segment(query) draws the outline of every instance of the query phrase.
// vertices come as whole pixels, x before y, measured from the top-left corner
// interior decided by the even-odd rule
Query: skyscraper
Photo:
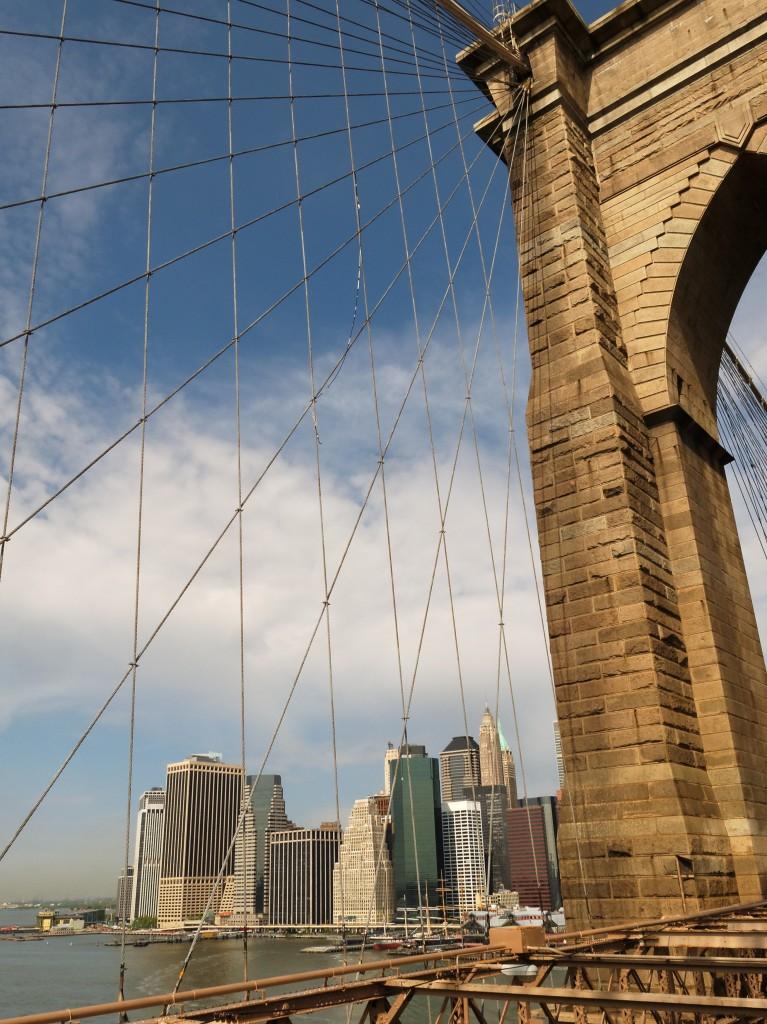
[[[338,861],[333,869],[333,923],[380,926],[394,919],[393,874],[386,839],[386,827],[384,819],[378,812],[376,799],[372,797],[355,801],[341,842]]]
[[[480,781],[483,787],[503,786],[504,782],[499,733],[495,720],[487,704],[480,724],[479,741]]]
[[[473,789],[481,783],[479,749],[474,737],[458,736],[453,738],[440,754],[440,778],[442,801],[453,801],[473,798]]]
[[[506,813],[508,809],[507,789],[503,786],[484,786],[476,787],[476,797],[481,809],[483,843],[485,858],[485,874],[490,892],[494,893],[509,887]]]
[[[555,796],[530,797],[521,801],[521,806],[539,807],[542,812],[548,876],[552,907],[556,909],[562,905],[562,901],[558,854],[557,841],[559,822],[559,802]]]
[[[439,766],[436,758],[427,757],[425,746],[411,744],[401,749],[398,763],[399,769],[391,794],[391,834],[395,900],[398,905],[414,907],[439,904],[438,892],[442,862]],[[393,764],[390,768],[393,781],[394,771]]]
[[[333,870],[338,857],[341,831],[336,823],[332,827],[280,830],[269,833],[268,878],[267,896],[270,924],[285,926],[312,926],[333,923]]]
[[[123,872],[118,878],[116,909],[116,917],[118,922],[128,921],[130,912],[133,884],[133,877],[134,869],[132,865],[128,865],[127,870],[127,874]]]
[[[551,797],[531,798],[521,806],[510,809],[507,815],[509,858],[511,888],[519,892],[521,904],[540,906],[543,910],[557,909],[561,904],[558,867],[556,849],[556,800]]]
[[[244,811],[242,827],[235,841],[234,874],[228,878],[221,902],[220,917],[230,924],[239,925],[243,924],[243,908],[247,913],[247,924],[256,923],[267,911],[265,904],[265,881],[268,868],[268,837],[270,832],[279,829],[295,828],[295,824],[287,818],[280,775],[264,775],[260,776],[247,776],[241,813]]]
[[[559,789],[563,789],[565,785],[565,773],[560,731],[559,722],[555,720],[553,725],[555,748],[555,753],[559,785]]]
[[[507,792],[507,798],[509,807],[517,806],[518,796],[516,777],[516,769],[513,756],[499,723],[498,726],[498,733],[501,752],[501,759],[503,775],[503,779]]]
[[[141,795],[138,808],[134,855],[134,871],[130,913],[130,922],[140,917],[157,917],[165,809],[165,792],[160,788],[153,788]]]
[[[388,796],[390,794],[391,780],[390,765],[398,759],[399,755],[399,749],[389,742],[385,753],[384,762],[384,794]]]
[[[469,800],[442,802],[442,824],[445,884],[447,891],[447,902],[456,907],[462,915],[485,906],[487,892],[480,803]]]
[[[230,849],[239,817],[243,782],[241,766],[221,763],[220,755],[191,755],[181,762],[168,765],[166,790],[165,823],[157,915],[159,927],[171,928],[181,926],[185,920],[198,920],[208,905],[214,914],[218,912],[226,876],[232,873],[234,865],[234,850]],[[223,868],[223,878],[217,880]]]

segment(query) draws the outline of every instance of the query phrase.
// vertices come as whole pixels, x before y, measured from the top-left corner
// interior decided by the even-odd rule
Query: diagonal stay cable
[[[152,277],[148,275],[145,280],[143,319],[141,424],[139,443],[139,470],[137,492],[134,592],[133,596],[132,655],[130,682],[127,775],[123,869],[127,887],[130,847],[131,819],[135,746],[139,621],[141,590],[145,487],[146,417],[148,398],[149,344],[149,321]],[[150,115],[145,253],[145,265],[147,272],[151,265],[152,233],[154,198],[154,179],[153,172],[156,148],[157,107],[153,104]],[[127,913],[123,913],[120,941],[120,959],[118,989],[118,999],[124,1000],[125,996]],[[159,0],[156,0],[154,27],[155,50],[152,63],[152,97],[157,96],[160,25]],[[120,1021],[127,1021],[127,1014],[120,1014]]]
[[[374,354],[372,344],[372,337],[369,336],[371,375],[380,458],[388,569],[391,593],[402,716],[402,727],[398,747],[405,750],[408,740],[408,720],[416,683],[417,665],[410,684],[409,696],[406,700],[403,674],[396,592],[385,470],[381,432]],[[422,622],[419,644],[419,656],[425,634],[439,554],[439,546],[432,571],[425,612]],[[392,780],[387,812],[391,814],[392,797],[401,770],[405,766],[401,757],[395,760],[394,776]],[[385,835],[378,849],[374,878],[376,884],[382,867],[385,842]],[[421,889],[417,842],[415,832],[413,838],[417,872],[416,881],[420,904]],[[448,266],[448,286],[443,297],[443,305],[448,294],[454,291],[453,279],[455,271]],[[408,787],[412,822],[413,808],[412,778],[408,770]],[[474,207],[472,227],[476,230],[478,210]],[[364,939],[359,954],[359,963],[363,959],[365,944]],[[471,234],[471,229],[461,252],[460,262]],[[366,924],[366,931],[370,926],[370,910]],[[468,174],[468,166],[463,160],[464,171]],[[438,322],[441,311],[441,306],[434,323]],[[353,163],[353,152],[350,138],[350,152]],[[347,1013],[347,1024],[351,1017]],[[440,531],[440,544],[442,535]]]
[[[0,28],[0,37],[24,38],[53,41],[61,40],[73,44],[110,47],[148,52],[154,49],[151,45],[142,43],[77,36],[67,36],[48,33]],[[250,54],[228,54],[221,51],[212,51],[178,47],[160,47],[157,52],[188,56],[198,56],[261,64],[285,65],[286,61],[282,58]],[[298,66],[317,69],[337,69],[337,64],[304,60],[293,62]],[[378,69],[353,65],[348,65],[346,70],[365,73],[376,73]],[[415,76],[413,71],[396,70],[390,73],[400,76],[409,77]],[[444,73],[430,73],[425,77],[445,79]]]
[[[488,542],[492,574],[501,623],[503,619],[503,600],[499,592],[498,576],[484,482],[473,403],[468,403],[469,423],[477,469],[481,500]],[[445,539],[444,552],[457,661],[466,741],[468,746],[468,725],[458,645],[458,636],[447,550],[447,539]],[[475,221],[475,230],[493,335],[497,354],[499,355],[494,312],[478,221]],[[491,892],[493,840],[495,820],[495,785],[493,785],[490,802],[489,839],[485,860],[486,868],[486,893]],[[461,363],[468,395],[469,371],[466,359],[456,293],[452,287],[451,298]],[[450,256],[444,220],[441,220],[442,253],[449,272],[450,266]],[[497,252],[504,215],[508,207],[506,203],[498,222],[493,261]],[[498,721],[498,707],[500,695],[500,661],[499,657],[496,684],[496,699],[495,716]],[[517,125],[510,162],[510,170],[514,166],[521,120]],[[432,177],[436,200],[440,203],[439,183],[436,171],[432,170]],[[470,178],[465,181],[472,210],[474,201]],[[524,105],[524,93],[520,92],[517,97],[517,110],[521,111]],[[508,497],[511,475],[507,473],[506,506],[508,510]],[[459,146],[462,160],[465,165],[465,153],[461,142]],[[442,39],[443,58],[447,61],[444,44]],[[476,802],[476,794],[472,785],[472,797]],[[501,378],[503,380],[503,368],[500,364]],[[441,20],[438,15],[438,24],[441,30]],[[459,135],[458,124],[456,119],[456,130]],[[418,59],[414,53],[417,68]],[[437,494],[439,499],[439,490],[437,482]]]
[[[332,769],[334,788],[336,819],[340,830],[341,823],[333,657],[330,599],[328,588],[328,565],[324,499],[322,483],[322,461],[320,451],[320,442],[313,335],[307,255],[306,232],[302,194],[300,151],[297,136],[295,101],[291,99],[289,106],[294,173],[297,202],[297,216],[303,277],[303,298],[312,425],[313,430],[318,513],[320,533],[320,548],[326,633],[326,648]],[[289,92],[293,92],[294,73],[291,0],[286,0],[287,56]],[[345,920],[345,910],[343,870],[340,874],[340,895],[342,928]],[[357,229],[356,233],[361,246],[361,235]],[[343,62],[343,49],[340,53]]]
[[[403,716],[405,712],[405,697],[398,609],[396,594],[393,554],[385,465],[380,403],[372,329],[369,318],[369,300],[366,267],[364,258],[363,237],[361,233],[358,257],[358,281],[362,296],[363,309],[367,325],[366,330],[378,453],[381,467],[381,484],[387,554],[388,574],[392,604],[394,635],[401,708]],[[350,167],[352,171],[352,200],[354,205],[355,223],[359,231],[361,225],[361,211],[350,109],[350,100],[346,72],[339,0],[335,0],[335,9],[344,96],[347,143]],[[377,893],[386,840],[386,828],[382,833],[377,855],[372,892]],[[368,906],[363,942],[359,952],[359,960],[362,961],[373,914],[374,900]],[[390,783],[387,816],[391,815],[392,794],[397,783],[401,761],[397,757],[393,779]],[[384,923],[393,916],[394,910],[385,899],[383,910]],[[349,1024],[351,1005],[346,1016]],[[342,914],[344,911],[344,901],[342,897]],[[343,878],[343,866],[339,871]]]
[[[406,703],[403,709],[403,726],[400,738],[400,747],[407,739],[407,725],[413,700],[427,624],[430,612],[434,586],[444,537],[444,525],[452,494],[456,468],[461,447],[466,418],[466,407],[464,412],[459,431],[444,508],[444,519],[442,519],[428,586],[423,616],[422,616],[416,653],[416,658]],[[489,189],[489,182],[488,187],[474,211],[472,223],[456,263],[449,277],[448,286],[445,290],[431,330],[433,332],[458,270],[473,230],[476,226],[475,222]],[[471,383],[476,364],[482,333],[481,327],[478,332],[472,364],[471,379],[467,385],[467,394],[471,395]],[[380,871],[383,853],[383,846],[379,851],[376,872]],[[494,258],[490,270],[490,281],[496,267]],[[506,143],[513,127],[513,120],[507,132]],[[504,194],[502,211],[506,206],[506,198]],[[489,291],[489,283],[486,292],[485,305]],[[494,132],[501,127],[500,122]],[[398,772],[395,767],[395,779]],[[381,464],[383,473],[383,458]]]
[[[377,43],[378,37],[374,28],[358,20],[347,15],[340,15],[340,20],[343,25],[351,25],[373,35],[373,40],[353,32],[346,28],[342,28],[343,35],[347,38],[351,38],[368,44]],[[337,25],[326,25],[320,22],[293,13],[293,20],[337,35]],[[275,9],[252,0],[237,0],[240,4],[272,14],[279,14]],[[307,0],[295,0],[301,5],[317,11],[333,18],[336,14]],[[397,52],[401,52],[398,47],[393,47],[391,43],[406,43],[401,37],[390,33],[381,33],[383,38],[392,41],[386,43],[387,47]],[[420,51],[432,58],[438,58],[439,54],[422,46]]]
[[[317,635],[329,609],[331,596],[338,580],[391,445],[420,371],[420,367],[436,330],[448,293],[449,286],[445,290],[425,343],[424,350],[416,363],[383,449],[344,547],[335,572],[307,643],[263,757],[254,785],[258,785],[297,688]],[[244,820],[245,812],[243,808],[228,849],[224,855],[218,875],[209,891],[208,900],[179,973],[173,992],[178,993],[201,932],[203,923],[211,907],[214,894],[221,882],[229,858]],[[436,570],[436,563],[432,572],[430,586],[419,645],[419,653],[423,641]],[[480,203],[480,209],[488,194],[498,166],[498,161],[491,172]],[[472,231],[471,225],[455,267],[456,273],[467,247]],[[417,669],[417,664],[411,683],[408,704],[408,715],[414,692]],[[458,458],[463,430],[462,424],[457,444],[455,462]],[[453,474],[445,506],[446,515],[452,490]],[[441,548],[443,531],[440,531],[437,552],[437,559]],[[334,369],[325,380],[333,380],[336,374]],[[391,286],[405,269],[404,264],[400,269]],[[370,322],[367,317],[367,323],[362,325],[357,338]],[[427,234],[436,222],[436,216],[427,230]],[[461,186],[462,178],[453,193]],[[307,405],[304,415],[310,410]],[[402,732],[406,736],[406,725]]]
[[[31,326],[28,333],[32,334],[121,291],[126,288],[144,280],[147,275],[144,271],[120,282]],[[212,246],[230,238],[231,229],[216,235],[152,267],[150,273],[156,275],[186,259],[196,255]],[[291,199],[238,225],[236,231],[241,232],[293,207],[297,204],[297,199]],[[351,172],[346,172],[313,188],[302,196],[302,201],[318,195],[327,189],[349,178]],[[392,157],[389,150],[359,166],[358,170],[366,170]],[[24,337],[28,332],[21,331],[0,341],[0,349]],[[422,135],[398,147],[402,151],[424,140]],[[452,122],[448,121],[433,130],[433,135],[449,128]],[[464,117],[472,116],[473,110],[465,112]],[[478,105],[478,109],[486,103],[483,99]],[[467,137],[472,133],[467,132]]]
[[[130,675],[130,666],[109,694],[51,779],[0,852],[1,863],[56,783],[107,710]],[[151,631],[137,655],[137,662],[142,658],[204,568],[236,520],[238,513],[236,509],[218,533],[168,608]],[[243,505],[248,502],[278,459],[310,411],[310,404],[307,404],[261,470],[243,499]],[[354,525],[352,533],[329,585],[329,593],[333,592],[353,539],[380,471],[381,462],[379,462]],[[367,317],[350,343],[354,344],[395,286],[405,269],[402,263]],[[418,373],[416,366],[390,432],[384,452],[388,451]],[[347,357],[348,345],[320,386],[319,398],[335,375],[336,366]],[[436,216],[427,227],[411,253],[413,258],[436,224]],[[425,347],[429,345],[448,293],[446,288]],[[496,161],[478,207],[478,215],[489,191],[498,163]],[[462,176],[445,202],[446,208],[457,193],[463,181]],[[472,231],[471,225],[455,268],[457,272]],[[324,605],[314,629],[313,637],[320,627],[324,613]],[[470,166],[470,171],[482,154],[481,150]],[[291,690],[291,697],[298,682],[297,676]],[[309,653],[307,649],[301,669]],[[282,717],[288,711],[286,705]]]
[[[73,195],[122,184],[141,181],[148,177],[147,171],[134,174],[30,197],[0,204],[0,211]],[[154,177],[200,167],[289,146],[292,140],[284,139],[214,156],[159,168],[154,171]],[[57,103],[57,109],[68,106],[137,105],[152,105],[152,100],[128,100],[124,101],[102,101],[82,103]],[[341,127],[308,134],[300,137],[299,142],[311,141],[347,132],[346,127]],[[185,103],[230,102],[226,97],[168,100],[158,99],[157,105],[165,103]],[[269,96],[233,97],[231,102],[258,100],[288,100],[288,95]],[[356,123],[352,126],[354,130],[386,124],[386,117]],[[466,98],[458,101],[457,105],[477,104],[477,90],[472,88]],[[317,95],[302,95],[301,99],[342,98],[342,92]],[[403,120],[420,115],[422,108],[394,115],[394,119]],[[428,112],[447,109],[451,104],[443,103],[427,108]],[[378,93],[354,93],[356,98],[383,95]],[[397,92],[396,95],[420,95],[419,90]],[[49,108],[50,104],[23,105],[28,108]],[[436,90],[441,96],[443,90]],[[1,105],[0,109],[10,109]]]
[[[24,330],[20,336],[24,338],[19,369],[14,422],[8,468],[0,536],[0,580],[2,575],[7,537],[7,532],[12,496],[29,353],[29,343],[32,331],[31,327],[36,290],[45,213],[45,202],[41,198],[37,214]],[[52,97],[48,120],[46,142],[43,159],[41,193],[44,197],[46,191],[52,150],[56,105],[59,87],[63,46],[63,38],[68,8],[68,0],[63,0],[60,23],[60,40],[57,47],[52,86]]]
[[[235,341],[233,349],[234,377],[234,419],[236,475],[238,614],[239,698],[240,763],[243,800],[242,812],[244,817],[250,797],[246,782],[246,682],[245,659],[245,570],[243,506],[241,384],[238,273],[238,235],[235,230],[236,222],[235,162],[232,154],[228,162],[228,199],[231,234],[230,255],[232,313],[233,334]],[[248,848],[247,837],[242,828],[242,935],[243,979],[247,984],[249,977],[248,952],[249,880]],[[234,154],[233,90],[233,64],[231,58],[227,63],[227,92],[229,99],[226,110],[226,128],[229,153]],[[227,0],[227,51],[232,54],[232,0]],[[249,990],[245,999],[251,999]]]
[[[6,533],[6,540],[10,539],[91,469],[125,440],[142,424],[139,419],[124,431],[68,480]],[[151,418],[235,345],[237,339],[233,338],[225,343],[202,363],[187,377],[148,410],[146,418]],[[301,287],[303,279],[299,278],[240,332],[240,337],[247,335]],[[358,237],[356,231],[311,269],[311,275],[316,274]],[[396,195],[361,227],[363,232],[393,207],[397,200]],[[428,172],[428,167],[406,186],[406,193],[416,187]],[[438,159],[443,160],[456,148],[452,147]],[[469,129],[465,137],[473,134],[473,129]],[[357,334],[347,345],[347,351],[352,340],[356,340]],[[347,356],[345,351],[339,363]]]
[[[285,39],[287,33],[239,22],[229,22],[223,19],[163,6],[161,9],[163,14],[180,17],[208,24],[217,25],[244,32],[252,33],[261,37],[267,37]],[[293,34],[291,39],[295,42],[304,43],[324,48],[338,50],[338,42],[328,42],[308,37]],[[111,0],[111,2],[151,11],[153,6],[140,0]],[[360,50],[353,47],[347,47],[345,51],[366,56],[377,56],[369,50]],[[389,50],[409,56],[409,52],[386,44]],[[396,62],[410,65],[410,61],[399,60],[395,58],[390,58]],[[433,65],[437,66],[437,54],[433,59]],[[362,40],[371,44],[373,40]],[[295,18],[291,20],[304,20]]]
[[[347,15],[341,15],[341,21],[346,24],[351,24],[370,33],[374,36],[374,40],[364,40],[368,42],[373,42],[377,44],[379,36],[377,29],[358,20],[351,18]],[[333,18],[333,13],[310,0],[295,0],[303,6]],[[238,0],[241,4],[263,10],[273,10],[253,0]],[[399,36],[382,31],[379,37],[399,42],[408,42]],[[318,27],[330,29],[330,26],[324,26],[319,23],[302,19],[307,23],[312,24]],[[427,34],[432,32],[431,26],[426,26]],[[434,51],[424,50],[428,54],[433,55]],[[373,0],[368,0],[370,6],[373,6]],[[350,35],[347,29],[345,35]]]

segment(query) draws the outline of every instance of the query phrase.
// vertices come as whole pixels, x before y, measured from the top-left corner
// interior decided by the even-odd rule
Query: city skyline
[[[315,909],[308,913],[314,923],[326,923],[328,912],[336,924],[369,922],[373,926],[394,919],[394,907],[438,905],[441,896],[464,912],[493,893],[509,889],[512,870],[508,841],[517,805],[514,762],[500,727],[486,704],[479,728],[480,744],[470,735],[454,736],[436,758],[428,755],[425,745],[408,743],[395,748],[390,741],[383,752],[384,785],[374,793],[355,798],[345,829],[340,820],[300,826],[288,818],[281,775],[248,775],[243,765],[224,763],[220,753],[191,754],[179,762],[168,764],[165,790],[156,787],[139,797],[133,863],[121,872],[118,882],[118,918],[155,918],[161,928],[176,928],[205,914],[228,926],[255,925],[262,920],[288,925],[288,909],[309,898]],[[537,810],[550,807],[545,846],[549,862],[540,869],[556,876],[556,797],[530,797],[525,803]],[[332,871],[322,870],[322,890],[313,864],[327,861],[329,829],[340,839]],[[269,904],[275,885],[279,892],[280,910]],[[466,845],[467,821],[479,834]],[[281,877],[287,865],[292,878]]]

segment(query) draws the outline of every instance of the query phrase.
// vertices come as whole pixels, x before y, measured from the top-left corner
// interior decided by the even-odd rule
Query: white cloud
[[[0,717],[7,728],[16,728],[36,712],[77,709],[84,722],[130,661],[138,470],[136,435],[11,539],[3,579],[6,677],[14,682],[0,693]],[[244,515],[246,583],[246,661],[250,764],[257,767],[323,602],[312,426],[309,420],[255,493]],[[146,638],[235,507],[236,487],[230,413],[219,415],[208,406],[178,400],[149,424],[147,439],[140,637]],[[400,701],[380,485],[376,486],[330,603],[342,794],[346,803],[359,795],[360,775],[378,780],[385,741],[398,739]],[[231,731],[237,715],[238,583],[236,536],[232,529],[140,663],[139,712],[176,724],[167,759],[190,751],[183,738],[188,719],[208,720],[214,750],[225,718]],[[85,390],[52,369],[28,394],[11,521],[12,525],[110,437],[111,407],[137,399],[106,377],[96,403],[90,379]],[[431,461],[416,389],[386,469],[405,686],[410,686],[439,529]],[[498,616],[473,454],[467,434],[447,519],[447,534],[469,726],[475,730],[484,700],[495,701]],[[377,462],[371,416],[363,415],[364,361],[349,366],[320,407],[324,497],[330,573],[334,572]],[[551,702],[519,507],[515,501],[506,618],[519,704],[523,708],[529,776],[534,788],[552,787]],[[284,772],[292,812],[301,820],[330,800],[328,688],[325,637],[321,629],[269,765]],[[426,741],[434,754],[463,724],[444,565],[440,560],[416,686],[409,735]],[[445,422],[436,436],[444,501],[463,393],[450,352],[442,355],[436,341],[429,388]],[[256,407],[244,409],[243,420],[265,423],[243,454],[250,472],[264,464],[300,378],[297,370]],[[498,563],[505,496],[505,459],[494,438],[485,448],[483,469]],[[384,339],[381,387],[402,393],[408,365],[394,339]],[[513,734],[507,680],[501,679],[501,706],[507,734]],[[40,764],[54,765],[65,749],[55,742]],[[490,412],[477,402],[481,424]],[[359,396],[347,410],[344,394]]]

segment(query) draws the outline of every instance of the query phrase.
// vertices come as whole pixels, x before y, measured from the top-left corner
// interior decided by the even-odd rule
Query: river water
[[[105,944],[119,938],[119,932],[56,937],[24,942],[0,940],[0,1018],[112,1001],[117,998],[120,948]],[[343,965],[343,955],[331,953],[302,953],[304,947],[321,945],[327,940],[317,936],[308,935],[294,938],[249,938],[249,978],[265,977]],[[181,962],[188,949],[187,944],[152,944],[126,950],[126,998],[171,991],[174,986]],[[199,940],[182,988],[196,988],[238,981],[243,977],[242,940]],[[304,1020],[318,1024],[343,1024],[347,1019],[347,1006],[314,1013]],[[0,910],[0,925],[35,923],[34,912]],[[411,1010],[403,1018],[405,1024],[426,1024],[429,1015],[421,1000],[415,1000]],[[144,1019],[159,1011],[145,1010],[130,1014],[134,1020]],[[354,1024],[361,1016],[362,1006],[353,1006],[350,1020]],[[364,959],[382,959],[388,954],[371,952]],[[356,954],[349,953],[349,962],[353,963]],[[497,1019],[493,1012],[487,1020]]]

